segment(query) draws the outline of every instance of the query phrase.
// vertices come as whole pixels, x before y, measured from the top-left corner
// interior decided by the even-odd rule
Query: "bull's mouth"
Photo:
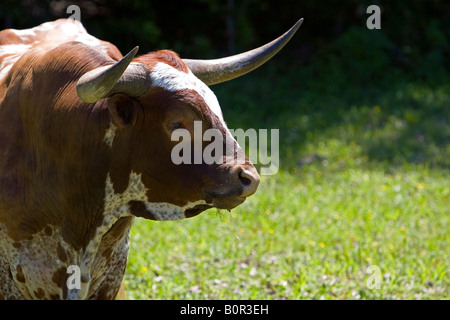
[[[243,203],[246,199],[246,197],[229,197],[225,198],[217,198],[213,200],[213,204],[215,208],[222,209],[227,209],[229,210],[234,208]]]
[[[213,207],[213,206],[204,204],[206,205],[198,205],[193,208],[187,209],[185,211],[185,216],[186,218],[190,218],[196,216],[206,210]]]
[[[242,191],[238,190],[234,190],[226,193],[206,192],[208,198],[207,201],[208,203],[212,203],[212,206],[219,209],[225,209],[230,210],[236,207],[241,204],[245,201],[247,197],[240,195]]]
[[[224,209],[230,210],[234,208],[243,203],[246,199],[246,197],[237,197],[233,196],[235,197],[215,198],[212,201],[212,205],[205,204],[203,205],[198,205],[192,208],[188,209],[185,210],[185,214],[186,218],[190,218],[198,215],[204,211],[211,208]]]

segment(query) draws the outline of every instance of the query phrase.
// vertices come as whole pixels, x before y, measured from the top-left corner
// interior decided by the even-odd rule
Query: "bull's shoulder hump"
[[[60,19],[50,22],[44,23],[33,28],[20,30],[16,29],[7,29],[0,32],[0,80],[6,76],[14,64],[27,52],[32,49],[39,48],[45,51],[49,51],[65,43],[74,41],[82,43],[95,49],[115,59],[120,59],[121,55],[118,49],[110,43],[99,39],[89,34],[84,27],[79,21],[72,19]]]

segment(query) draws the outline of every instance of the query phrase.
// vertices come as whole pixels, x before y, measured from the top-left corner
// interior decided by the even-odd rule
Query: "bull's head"
[[[174,52],[166,50],[158,51],[135,58],[137,47],[115,64],[99,67],[84,74],[79,80],[77,86],[78,96],[85,102],[93,103],[106,98],[112,124],[107,133],[113,159],[108,177],[113,194],[128,194],[123,196],[133,214],[157,220],[170,220],[193,216],[208,208],[232,209],[256,192],[260,178],[253,164],[244,156],[245,164],[230,160],[229,141],[233,141],[231,158],[242,156],[243,152],[227,129],[217,98],[208,86],[230,80],[256,69],[277,53],[290,39],[302,23],[302,19],[283,35],[262,47],[240,54],[220,59],[210,60],[181,59]],[[173,149],[178,142],[171,139],[175,129],[186,129],[193,137],[190,143],[195,144],[194,121],[201,121],[202,133],[211,128],[221,133],[223,140],[223,161],[212,163],[175,164],[171,157]],[[201,151],[207,146],[203,142]]]

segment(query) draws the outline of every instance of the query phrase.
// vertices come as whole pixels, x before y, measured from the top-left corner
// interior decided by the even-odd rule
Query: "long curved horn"
[[[286,43],[290,40],[303,22],[303,17],[292,27],[288,31],[278,38],[258,48],[239,54],[223,58],[210,60],[182,59],[188,67],[197,77],[208,85],[212,85],[231,80],[254,70],[263,64],[275,55],[279,51],[283,48]]]
[[[136,47],[119,61],[112,65],[99,67],[86,73],[78,80],[76,88],[78,96],[85,102],[92,103],[116,93],[123,93],[133,97],[142,95],[147,91],[150,86],[150,79],[147,75],[147,69],[142,65],[138,63],[131,63],[139,48],[140,47]]]

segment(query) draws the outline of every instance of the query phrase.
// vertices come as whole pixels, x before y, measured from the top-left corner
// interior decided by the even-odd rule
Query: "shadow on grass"
[[[305,72],[295,68],[281,72],[269,67],[229,83],[213,87],[221,103],[225,118],[230,128],[280,129],[280,160],[285,169],[296,167],[303,158],[318,154],[321,158],[320,146],[327,146],[328,142],[334,140],[341,146],[331,152],[346,153],[345,146],[358,146],[358,153],[341,154],[342,158],[355,156],[365,160],[365,165],[401,166],[406,163],[411,164],[423,164],[433,168],[450,169],[450,81],[450,77],[441,83],[428,84],[399,72],[388,73],[379,81],[347,82],[342,80],[334,82],[329,77],[322,81],[320,76],[312,77],[309,69]],[[340,155],[335,155],[333,160],[340,160]]]

